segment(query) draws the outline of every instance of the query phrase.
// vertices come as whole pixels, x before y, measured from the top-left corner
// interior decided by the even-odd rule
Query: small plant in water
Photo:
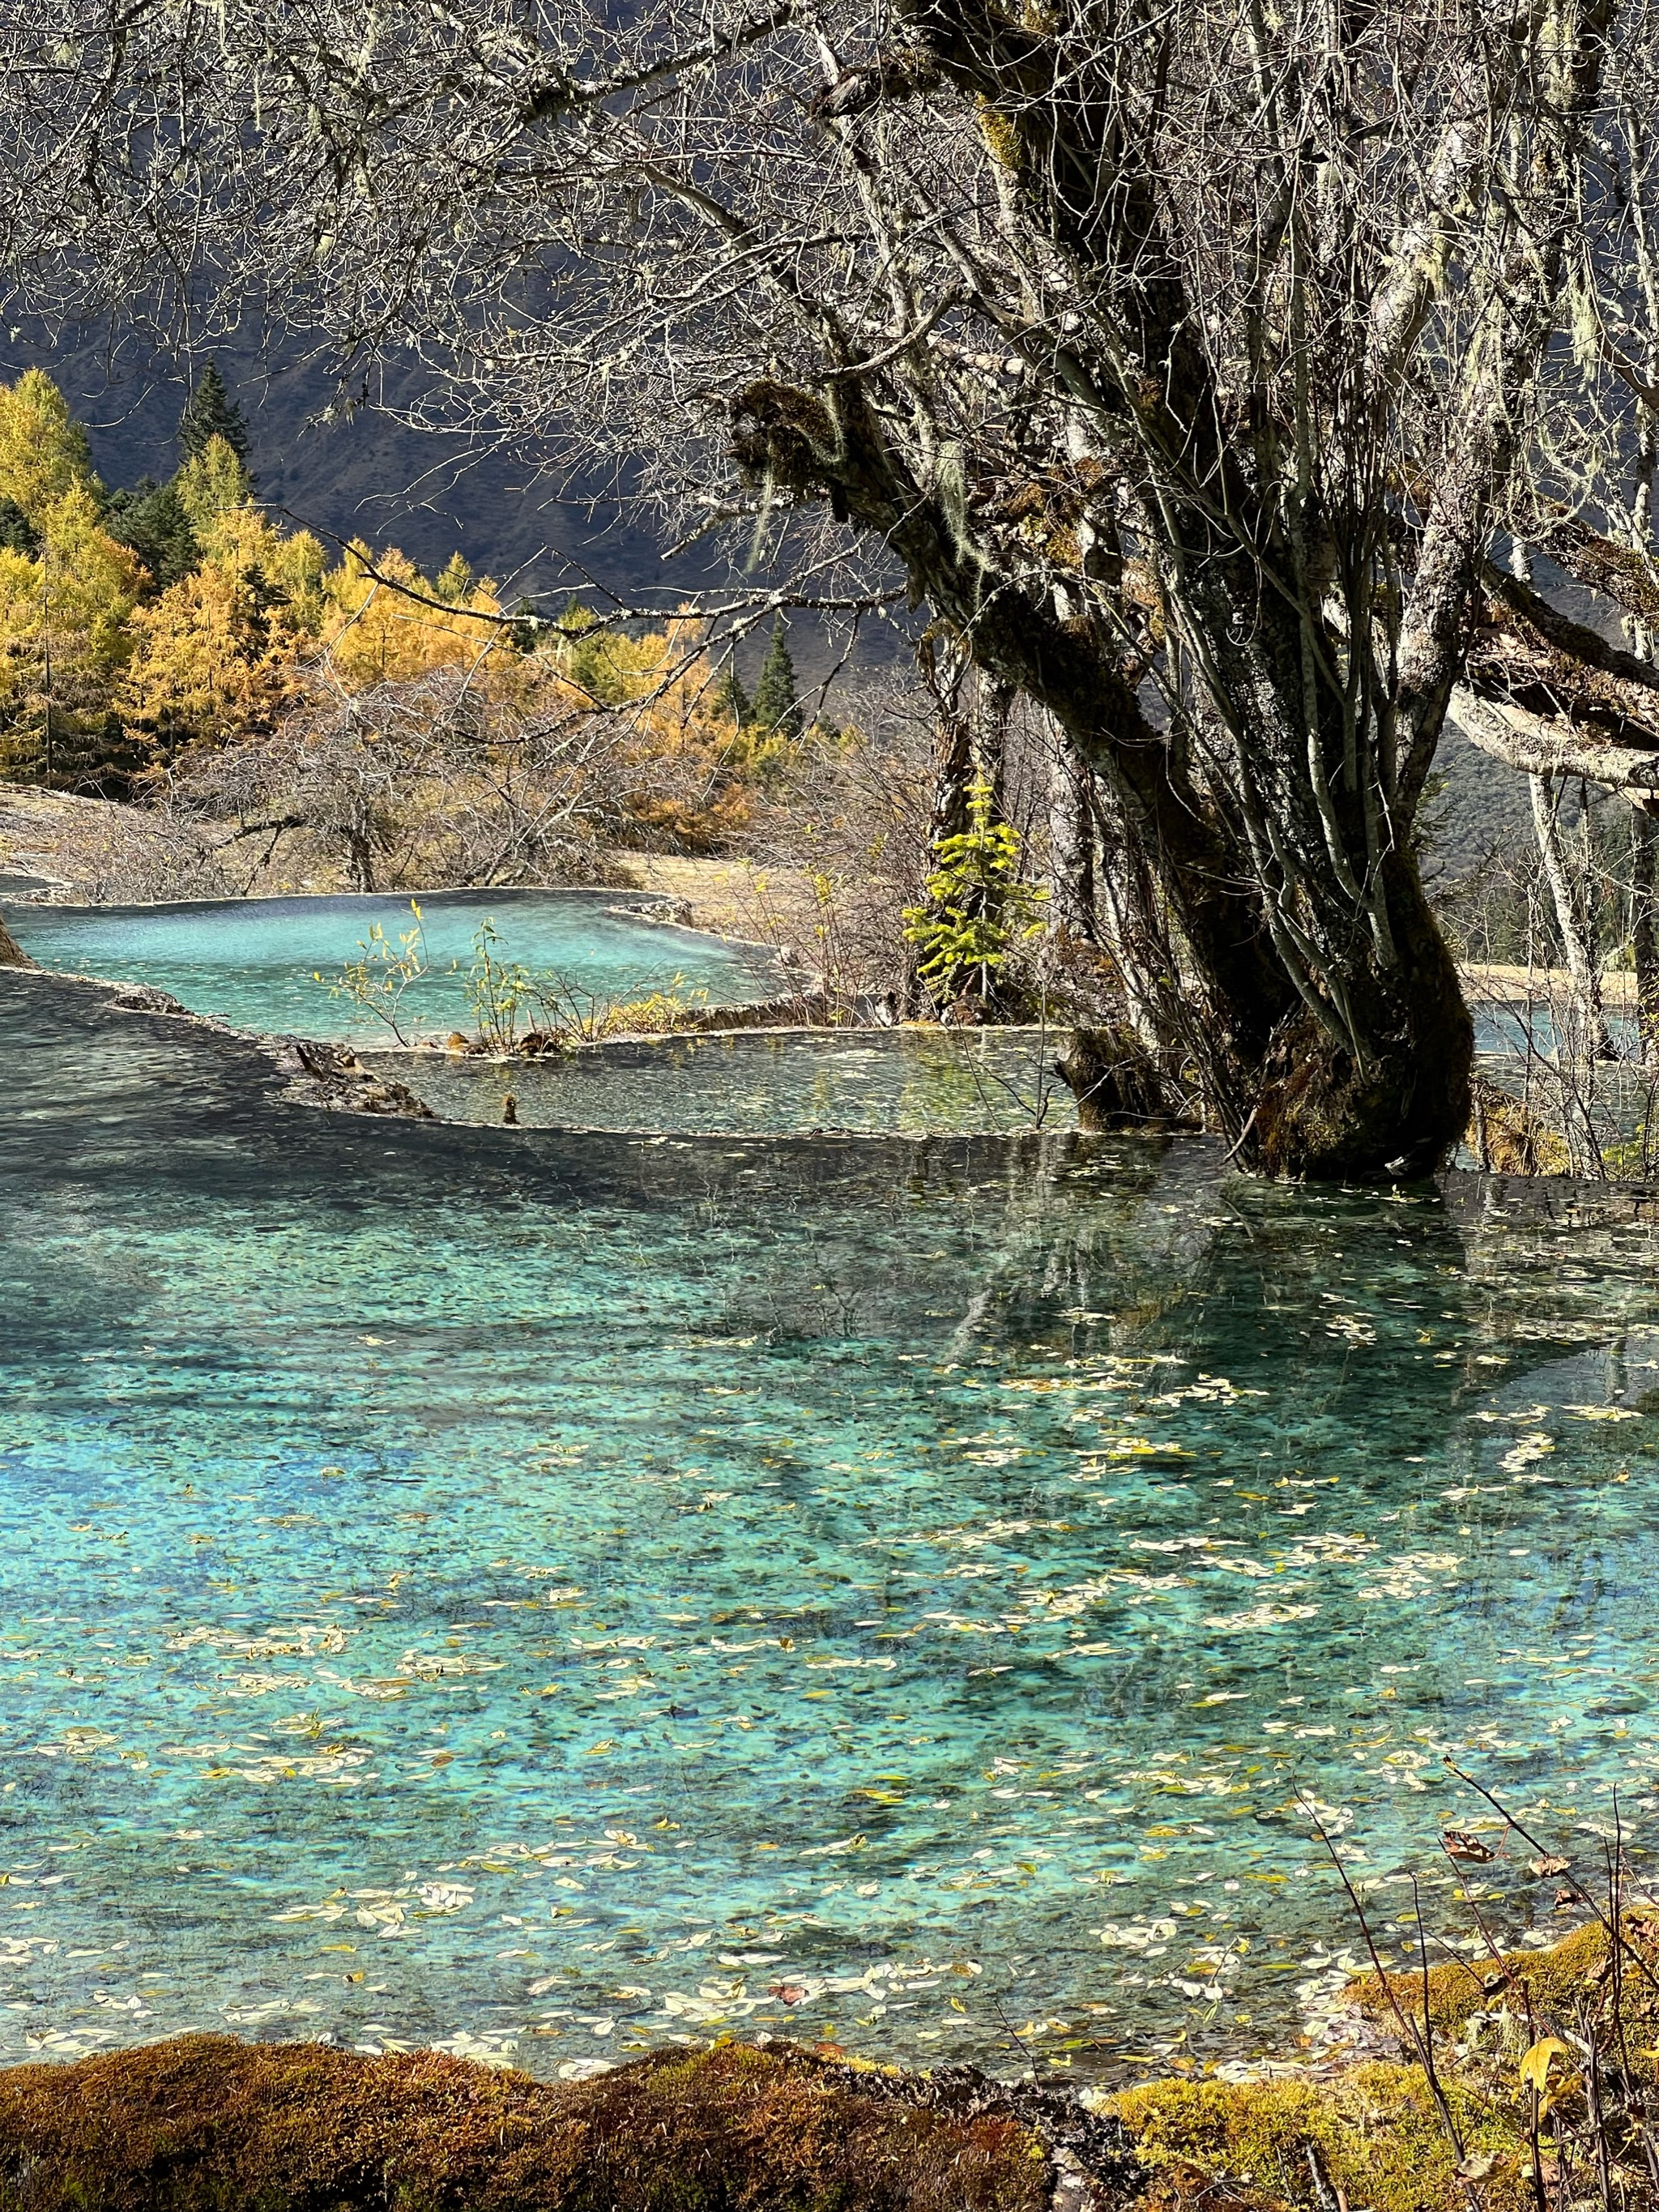
[[[640,998],[618,1000],[586,991],[557,970],[533,970],[521,963],[501,958],[494,922],[485,921],[475,938],[473,964],[465,980],[466,996],[481,1047],[498,1057],[563,1050],[622,1034],[671,1030],[707,1003],[706,989],[688,990],[678,974],[665,989],[653,990]]]
[[[483,1045],[497,1054],[511,1054],[516,1048],[520,1016],[536,994],[536,978],[524,963],[502,960],[497,955],[498,934],[492,921],[486,920],[474,936],[474,960],[465,981],[466,998]]]
[[[347,999],[389,1028],[400,1046],[409,1042],[400,1020],[400,1011],[406,991],[431,969],[426,955],[422,912],[417,902],[410,901],[413,927],[398,936],[394,945],[380,923],[371,924],[368,938],[358,942],[359,958],[347,963],[337,976],[326,985],[331,998]],[[319,971],[313,971],[313,981],[321,984],[325,981]]]
[[[536,976],[531,994],[538,1019],[534,1036],[543,1048],[563,1049],[623,1035],[661,1033],[681,1027],[688,1017],[702,1012],[708,1004],[707,988],[687,989],[678,974],[665,988],[653,989],[637,998],[616,999],[586,991],[555,970]]]

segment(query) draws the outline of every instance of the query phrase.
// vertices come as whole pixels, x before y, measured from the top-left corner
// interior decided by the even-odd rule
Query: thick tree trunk
[[[1474,1035],[1455,962],[1428,904],[1413,860],[1395,854],[1382,870],[1395,958],[1389,965],[1358,960],[1343,979],[1352,1042],[1339,1043],[1310,1012],[1295,1014],[1276,1037],[1267,1056],[1241,1159],[1273,1175],[1364,1179],[1382,1173],[1421,1176],[1441,1165],[1468,1128]]]
[[[1632,936],[1635,969],[1638,1032],[1644,1066],[1651,1072],[1659,1068],[1659,817],[1640,807],[1633,814]]]
[[[1345,1018],[1338,1034],[1328,1010],[1308,1006],[1237,882],[1224,896],[1212,878],[1194,878],[1152,849],[1142,865],[1159,871],[1164,899],[1179,922],[1184,943],[1163,945],[1163,964],[1134,957],[1158,948],[1119,943],[1134,884],[1107,860],[1106,937],[1128,977],[1144,972],[1152,980],[1141,1002],[1130,994],[1145,1062],[1133,1070],[1133,1093],[1119,1099],[1128,1038],[1084,1039],[1066,1070],[1095,1092],[1087,1111],[1097,1126],[1152,1121],[1146,1068],[1156,1061],[1166,1070],[1164,1117],[1174,1122],[1190,1117],[1194,1073],[1211,1125],[1230,1133],[1240,1164],[1273,1176],[1349,1178],[1428,1173],[1443,1163],[1468,1128],[1474,1036],[1455,963],[1429,905],[1413,860],[1390,854],[1378,870],[1387,961],[1372,939],[1357,938],[1352,956],[1330,979]],[[1111,1081],[1100,1085],[1102,1057],[1112,1066]],[[1321,855],[1297,855],[1311,875]]]
[[[1091,778],[1063,732],[1054,728],[1049,775],[1048,819],[1049,857],[1046,920],[1049,936],[1060,943],[1092,944],[1097,939],[1095,820],[1088,787]]]

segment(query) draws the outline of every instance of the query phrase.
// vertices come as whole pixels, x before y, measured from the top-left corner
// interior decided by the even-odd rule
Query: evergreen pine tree
[[[187,511],[174,483],[158,486],[147,476],[129,490],[119,490],[111,497],[104,521],[110,536],[135,552],[149,574],[149,593],[160,593],[195,569],[201,559],[201,549]]]
[[[40,542],[40,533],[15,500],[0,495],[0,546],[32,557],[38,552]]]
[[[797,696],[797,678],[787,645],[783,618],[781,613],[775,619],[770,646],[760,674],[753,700],[751,720],[765,734],[780,736],[792,742],[799,740],[805,730],[805,716]]]
[[[725,672],[714,689],[711,703],[715,712],[726,715],[738,729],[748,726],[754,719],[754,706],[744,687],[734,655],[727,662]]]
[[[199,456],[215,436],[222,438],[246,469],[249,451],[249,438],[240,405],[233,400],[215,362],[210,359],[191,388],[180,418],[178,431],[178,443],[185,463]]]

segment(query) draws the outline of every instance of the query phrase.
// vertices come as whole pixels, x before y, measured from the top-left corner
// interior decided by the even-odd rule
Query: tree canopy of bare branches
[[[987,672],[1046,713],[1103,792],[1161,923],[1127,943],[1175,940],[1182,970],[1134,978],[1141,1050],[1185,1065],[1243,1158],[1273,1171],[1358,1173],[1432,1163],[1468,1118],[1471,1028],[1413,855],[1417,808],[1449,707],[1509,744],[1632,757],[1630,780],[1659,788],[1659,685],[1645,662],[1559,615],[1508,557],[1517,538],[1652,592],[1609,485],[1640,441],[1659,369],[1642,343],[1648,155],[1632,134],[1656,82],[1650,0],[658,0],[614,10],[537,1],[0,0],[0,244],[31,307],[213,322],[257,308],[317,331],[346,393],[372,398],[376,361],[411,346],[429,368],[422,409],[586,472],[610,470],[671,512],[678,537],[723,531],[783,599],[858,609],[901,587]]]

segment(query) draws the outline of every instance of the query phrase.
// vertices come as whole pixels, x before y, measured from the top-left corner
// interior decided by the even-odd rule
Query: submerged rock
[[[316,2045],[250,2045],[223,2036],[192,2036],[64,2064],[34,2064],[0,2071],[0,2206],[9,2212],[368,2212],[370,2207],[487,2212],[1049,2212],[1056,2205],[1078,2212],[1127,2203],[1136,2166],[1118,2150],[1122,2131],[1056,2091],[1003,2087],[962,2067],[933,2076],[896,2075],[828,2060],[790,2045],[662,2052],[588,2079],[551,2083],[434,2052],[367,2057]]]
[[[426,1102],[403,1083],[378,1076],[362,1066],[347,1047],[289,1037],[278,1045],[274,1054],[278,1069],[292,1079],[292,1093],[308,1103],[337,1109],[429,1121],[438,1119]]]
[[[190,1015],[189,1011],[173,996],[158,987],[144,984],[134,984],[121,987],[110,1000],[111,1005],[120,1011],[158,1013],[199,1020],[203,1018]]]

